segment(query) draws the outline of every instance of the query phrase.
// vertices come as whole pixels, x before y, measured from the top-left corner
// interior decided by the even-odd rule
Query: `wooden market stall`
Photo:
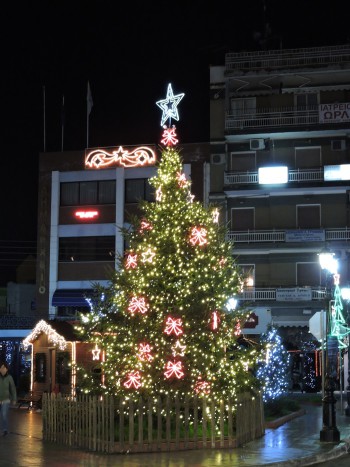
[[[31,346],[31,373],[30,390],[32,393],[41,394],[44,392],[58,392],[75,395],[77,382],[76,377],[76,365],[81,364],[85,366],[91,365],[92,345],[79,340],[74,328],[74,322],[70,322],[55,320],[49,321],[41,320],[36,325],[30,334],[22,341],[25,348]]]

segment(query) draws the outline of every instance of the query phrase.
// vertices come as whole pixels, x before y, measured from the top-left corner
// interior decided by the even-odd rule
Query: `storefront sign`
[[[323,104],[319,105],[319,123],[342,122],[346,122],[350,121],[350,103],[336,103],[334,104]]]
[[[312,299],[312,292],[311,288],[279,288],[281,289],[276,289],[276,301],[308,301]]]
[[[286,242],[325,242],[325,230],[321,229],[300,229],[296,230],[286,230]]]

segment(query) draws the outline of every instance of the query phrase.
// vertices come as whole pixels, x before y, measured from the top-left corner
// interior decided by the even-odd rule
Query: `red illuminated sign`
[[[76,217],[82,220],[91,219],[97,218],[99,214],[97,210],[81,211],[81,210],[75,212],[75,217]]]

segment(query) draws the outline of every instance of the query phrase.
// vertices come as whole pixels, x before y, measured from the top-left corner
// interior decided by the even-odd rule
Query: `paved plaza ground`
[[[278,466],[297,465],[311,465],[329,459],[335,458],[345,453],[350,447],[350,417],[345,416],[344,409],[345,400],[340,408],[339,396],[337,396],[337,426],[340,432],[341,440],[340,444],[324,443],[319,442],[319,433],[322,427],[322,406],[305,405],[305,414],[294,419],[275,429],[267,429],[264,436],[241,447],[232,449],[198,450],[164,453],[136,454],[99,454],[43,441],[42,430],[42,416],[40,412],[29,411],[25,408],[11,408],[10,413],[10,433],[4,437],[0,437],[0,467],[71,467],[75,466],[98,467],[108,467],[112,466],[131,467],[216,467],[254,466],[274,464]]]

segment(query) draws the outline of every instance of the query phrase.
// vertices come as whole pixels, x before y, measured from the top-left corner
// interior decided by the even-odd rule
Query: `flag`
[[[89,116],[91,112],[93,105],[93,101],[92,97],[91,92],[89,81],[88,80],[87,87],[87,116]]]

